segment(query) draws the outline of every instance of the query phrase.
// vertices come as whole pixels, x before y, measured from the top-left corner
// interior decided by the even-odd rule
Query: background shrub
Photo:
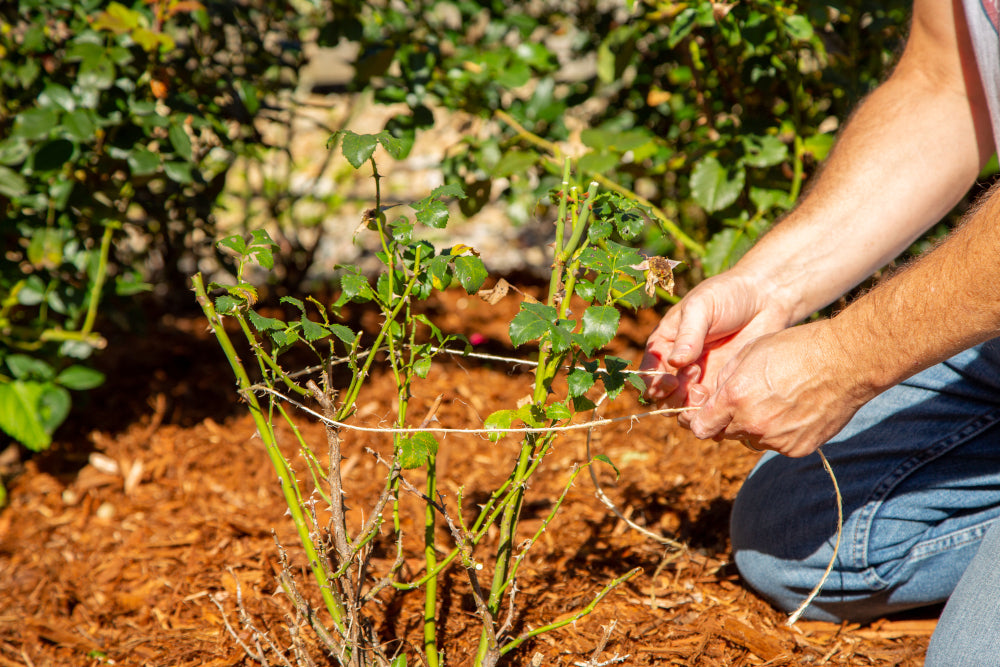
[[[99,0],[25,0],[0,6],[0,234],[5,251],[0,263],[0,428],[32,449],[43,449],[70,408],[70,391],[100,385],[102,376],[79,363],[106,344],[95,328],[99,303],[120,310],[124,298],[149,289],[189,301],[188,280],[198,257],[210,252],[215,233],[212,211],[234,157],[263,142],[254,124],[277,92],[290,89],[303,59],[298,33],[315,17],[308,3],[297,9],[276,0],[252,0],[240,3],[181,0],[123,3]]]
[[[236,156],[259,154],[264,142],[257,121],[275,117],[304,63],[303,40],[357,46],[352,92],[366,92],[376,103],[400,105],[386,127],[406,156],[419,130],[433,126],[436,113],[464,112],[490,120],[485,131],[467,134],[440,165],[446,182],[463,184],[462,212],[469,216],[499,198],[517,225],[554,212],[549,194],[561,178],[562,156],[572,155],[581,181],[595,179],[640,203],[651,221],[631,242],[653,253],[687,260],[678,291],[728,267],[794,200],[827,152],[846,113],[881,80],[902,44],[909,4],[903,0],[808,2],[761,0],[733,3],[677,3],[666,0],[488,1],[297,0],[194,1],[25,0],[0,6],[0,229],[5,252],[0,261],[0,429],[33,449],[44,448],[71,406],[69,391],[89,389],[103,381],[87,361],[105,342],[96,330],[98,309],[116,315],[139,291],[190,302],[187,280],[218,235],[212,214]],[[292,246],[298,264],[281,275],[304,275],[314,249]],[[271,199],[287,212],[281,191]]]

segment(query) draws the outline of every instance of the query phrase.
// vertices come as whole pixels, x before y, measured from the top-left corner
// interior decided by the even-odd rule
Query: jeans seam
[[[877,574],[873,567],[868,566],[868,551],[873,521],[875,516],[885,500],[896,486],[918,469],[992,426],[1000,422],[1000,409],[994,408],[970,420],[951,434],[907,459],[884,477],[858,511],[854,529],[851,534],[850,558],[856,564],[866,564],[861,570],[866,582],[874,589],[882,589],[890,584]]]
[[[921,544],[913,549],[907,562],[916,562],[945,551],[981,540],[990,527],[996,522],[997,518],[991,518],[982,522],[942,536]]]

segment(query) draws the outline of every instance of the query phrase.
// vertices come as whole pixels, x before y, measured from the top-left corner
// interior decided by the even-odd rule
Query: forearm
[[[993,150],[988,114],[962,19],[947,27],[939,12],[951,13],[951,7],[934,0],[931,8],[919,1],[908,48],[893,75],[862,104],[846,127],[826,165],[797,209],[758,243],[736,267],[737,272],[768,285],[787,310],[790,322],[798,321],[842,295],[898,255],[960,200]]]
[[[842,349],[842,357],[854,371],[860,398],[867,400],[900,381],[971,346],[1000,335],[1000,227],[1000,189],[994,187],[970,213],[960,227],[939,246],[852,304],[828,323],[833,336]]]

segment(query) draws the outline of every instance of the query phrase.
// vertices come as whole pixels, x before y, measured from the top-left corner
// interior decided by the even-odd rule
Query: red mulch
[[[258,627],[286,637],[288,601],[275,587],[278,557],[272,530],[296,563],[300,550],[275,476],[250,419],[236,399],[232,375],[202,319],[190,317],[147,322],[148,332],[114,341],[102,363],[110,379],[60,433],[62,439],[47,453],[5,466],[11,503],[0,515],[0,665],[252,665],[228,631],[212,596],[219,600],[231,625],[245,638],[237,613],[237,581],[244,606]],[[643,572],[608,595],[587,618],[522,645],[505,664],[573,665],[588,661],[612,621],[617,622],[597,662],[624,656],[624,665],[919,665],[934,625],[933,613],[864,626],[803,622],[787,629],[784,616],[743,587],[730,559],[727,524],[731,502],[756,456],[737,444],[696,441],[663,416],[601,428],[592,439],[593,452],[607,455],[622,473],[618,480],[609,466],[599,465],[601,484],[623,513],[639,524],[686,544],[679,554],[630,529],[597,500],[590,477],[581,475],[555,520],[531,550],[518,582],[516,632],[548,623],[584,607],[611,578],[637,566]],[[438,364],[414,392],[411,414],[422,416],[439,394],[444,396],[437,417],[444,426],[475,427],[493,410],[511,406],[530,393],[531,374],[497,365],[458,361]],[[506,473],[516,454],[516,440],[507,438],[494,445],[476,436],[444,437],[438,466],[442,492],[453,510],[459,485],[464,486],[466,507],[483,498]],[[469,665],[479,636],[465,573],[455,568],[442,581],[440,642],[451,665]],[[585,433],[580,430],[563,435],[528,488],[522,534],[532,535],[557,498],[574,463],[585,459]],[[517,306],[511,297],[499,312],[474,298],[452,293],[431,309],[441,328],[486,336],[482,349],[512,355],[503,324]],[[384,470],[363,448],[385,451],[384,437],[353,433],[345,438],[347,502],[358,518],[384,484]],[[376,617],[376,628],[385,641],[418,643],[422,598],[413,593],[390,598]],[[393,415],[394,386],[382,372],[359,401],[360,415],[369,424],[386,423]],[[657,316],[649,311],[625,322],[611,352],[636,361]],[[607,408],[606,417],[639,413],[649,409],[627,392]],[[299,421],[307,440],[325,451],[323,429],[304,414]],[[404,500],[402,520],[411,535],[419,534],[418,505]],[[384,566],[393,557],[386,549],[374,562]],[[294,439],[283,431],[288,453],[294,453]],[[403,572],[410,576],[421,567],[415,559]],[[303,574],[299,585],[308,590],[311,579]],[[443,528],[440,542],[451,545]]]

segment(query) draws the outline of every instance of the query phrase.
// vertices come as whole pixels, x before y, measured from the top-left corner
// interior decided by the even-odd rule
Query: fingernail
[[[696,385],[688,389],[688,400],[690,405],[695,406],[700,406],[708,399],[708,393],[701,385]]]
[[[690,352],[691,348],[689,345],[681,345],[674,348],[671,355],[670,360],[682,363],[686,361]]]
[[[691,382],[697,382],[701,374],[701,370],[698,366],[694,365],[689,365],[680,371],[686,381]]]

